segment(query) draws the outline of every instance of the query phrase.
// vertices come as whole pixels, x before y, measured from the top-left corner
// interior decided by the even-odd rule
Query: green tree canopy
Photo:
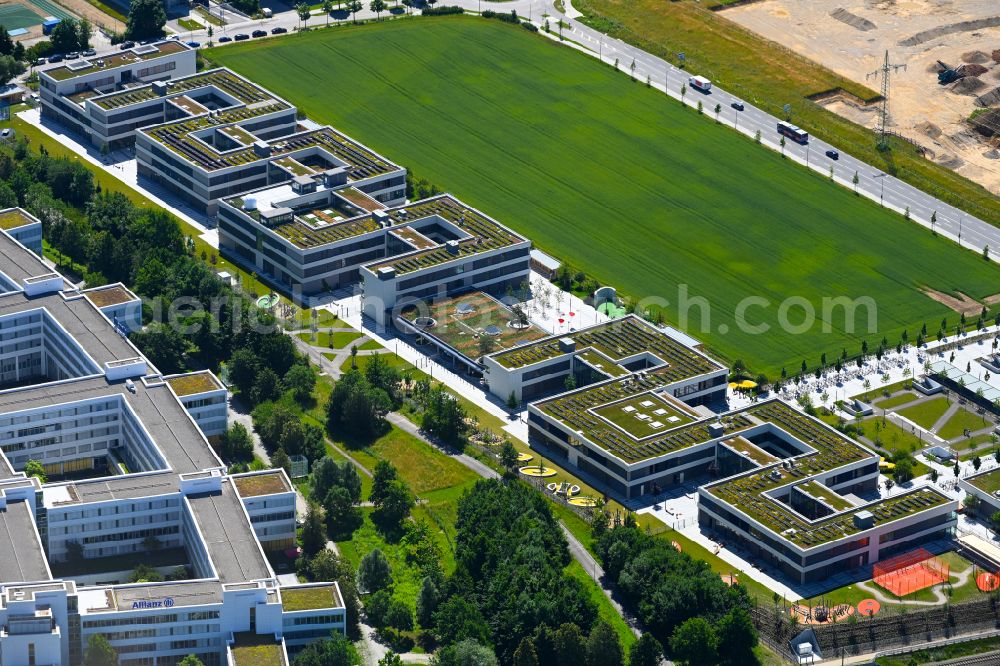
[[[369,594],[388,588],[393,583],[391,568],[387,559],[382,551],[377,548],[365,555],[359,563],[358,572],[358,584],[361,591]]]
[[[118,654],[105,637],[101,634],[94,634],[89,637],[83,661],[83,666],[118,666]]]
[[[129,6],[129,12],[126,25],[125,36],[129,39],[137,40],[157,38],[164,36],[164,28],[167,19],[163,4],[160,0],[132,0]]]

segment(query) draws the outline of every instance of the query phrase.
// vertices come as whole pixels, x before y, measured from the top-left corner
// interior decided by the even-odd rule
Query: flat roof
[[[994,493],[1000,492],[1000,467],[965,478],[965,481],[970,484],[988,494],[995,496]]]
[[[290,612],[322,609],[329,608],[342,608],[344,604],[337,583],[329,583],[317,585],[281,587],[282,604],[284,611]]]
[[[97,308],[102,308],[138,300],[137,296],[121,284],[113,284],[85,290],[82,292]]]
[[[164,40],[154,44],[142,45],[120,52],[73,61],[67,61],[57,67],[41,70],[42,73],[58,81],[63,81],[99,71],[112,69],[154,59],[191,49],[177,40]]]
[[[267,90],[247,79],[225,68],[216,68],[163,82],[166,87],[166,98],[173,99],[182,95],[190,98],[192,94],[211,88],[215,88],[229,95],[242,104],[251,105],[262,103],[280,103],[288,108],[287,103],[275,97]],[[104,109],[115,109],[161,97],[153,87],[152,83],[140,86],[136,86],[100,96],[93,102]]]
[[[276,642],[273,636],[267,636],[243,632],[235,635],[235,642],[230,648],[236,666],[283,666],[287,664],[281,642]]]
[[[223,389],[224,388],[218,381],[212,373],[206,370],[165,377],[165,379],[170,386],[179,397],[184,397],[190,395]]]
[[[7,230],[11,230],[31,224],[37,224],[41,222],[20,208],[13,208],[0,211],[0,229]]]
[[[9,502],[4,510],[0,510],[0,583],[51,580],[51,575],[47,566],[46,556],[34,526],[34,521],[31,508],[25,501]]]
[[[153,583],[113,587],[106,590],[111,596],[115,605],[107,608],[88,608],[91,613],[103,611],[107,612],[122,611],[145,610],[165,607],[156,603],[170,599],[172,603],[171,608],[217,604],[221,604],[223,600],[222,588],[220,584],[212,581],[198,581],[194,582],[177,582]]]
[[[44,275],[52,273],[52,269],[43,263],[40,257],[16,241],[4,230],[0,229],[0,257],[4,258],[0,267],[0,271],[12,280],[20,287],[25,279]],[[65,288],[71,288],[70,283],[65,283]]]
[[[291,492],[293,491],[281,470],[270,470],[265,472],[253,473],[231,477],[241,497],[252,497]]]
[[[485,336],[491,341],[487,344],[494,350],[514,348],[548,336],[545,332],[530,323],[524,329],[510,326],[517,319],[511,308],[486,293],[475,291],[433,302],[425,307],[410,306],[403,309],[400,316],[420,330],[422,335],[435,338],[471,359],[480,358],[481,341]],[[432,325],[417,326],[417,319],[429,317],[434,321]]]
[[[428,268],[469,256],[529,241],[483,213],[469,206],[450,194],[442,194],[409,204],[386,209],[385,213],[390,217],[393,225],[417,222],[426,218],[439,218],[454,225],[465,237],[458,240],[457,245],[450,248],[440,243],[430,249],[418,250],[368,264],[364,267],[373,272],[386,267],[392,267],[398,276]]]
[[[207,546],[210,557],[222,583],[232,583],[268,578],[273,575],[260,550],[256,536],[244,510],[242,503],[229,480],[223,480],[221,493],[191,495],[187,497],[201,534]]]

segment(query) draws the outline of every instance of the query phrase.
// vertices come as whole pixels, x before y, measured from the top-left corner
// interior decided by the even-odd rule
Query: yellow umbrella
[[[751,380],[744,380],[739,383],[739,388],[750,389],[757,387],[757,383]]]
[[[731,382],[727,385],[730,389],[734,389],[739,387],[739,383],[735,382]]]

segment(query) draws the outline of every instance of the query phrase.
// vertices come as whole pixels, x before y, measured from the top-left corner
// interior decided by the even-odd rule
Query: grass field
[[[948,440],[962,436],[966,429],[970,430],[974,432],[990,426],[991,422],[987,420],[983,414],[978,414],[965,408],[960,408],[943,424],[937,433],[942,438]]]
[[[914,393],[910,392],[901,392],[888,398],[884,398],[874,403],[875,406],[882,409],[891,409],[896,407],[900,407],[916,400],[918,396]]]
[[[926,429],[930,429],[937,421],[946,412],[950,405],[949,400],[942,396],[908,407],[895,410],[899,415],[904,417]]]
[[[920,292],[924,286],[946,292],[961,290],[978,299],[996,292],[1000,269],[767,150],[590,59],[527,31],[469,17],[449,17],[316,31],[279,40],[263,40],[206,52],[208,58],[244,73],[295,103],[313,119],[330,123],[530,237],[542,247],[633,296],[667,298],[666,316],[730,359],[739,357],[771,375],[783,366],[816,365],[821,353],[857,352],[862,335],[875,343],[884,333],[893,342],[906,327],[912,335],[922,323],[958,316]],[[865,311],[859,311],[858,334],[846,333],[842,308],[821,317],[823,297],[877,297],[877,334],[867,334]],[[816,324],[798,335],[780,333],[779,303],[791,296],[803,297],[819,315]],[[770,326],[768,335],[740,331],[736,320],[737,306],[751,295],[768,301],[745,312],[747,321]],[[689,308],[690,322],[680,316],[679,286],[687,286],[689,297],[705,297],[710,307],[708,324],[702,324],[703,307]],[[351,94],[313,83],[332,70],[351,85]],[[802,310],[794,306],[786,318],[795,325],[802,321]]]
[[[876,91],[839,75],[775,42],[763,38],[727,19],[725,13],[708,11],[713,5],[730,4],[727,0],[662,2],[658,0],[575,0],[574,7],[585,14],[584,22],[613,37],[617,37],[679,65],[676,53],[684,53],[688,70],[708,77],[774,115],[781,116],[786,102],[792,105],[792,121],[866,162],[877,166],[949,203],[996,224],[1000,224],[1000,198],[954,172],[921,156],[913,146],[899,139],[890,139],[891,151],[877,151],[873,132],[828,111],[811,100],[815,94],[841,89],[864,100],[875,99]]]

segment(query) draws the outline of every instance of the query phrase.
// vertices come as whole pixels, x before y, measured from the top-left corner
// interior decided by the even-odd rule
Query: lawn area
[[[181,18],[177,20],[179,25],[186,30],[193,31],[201,30],[204,26],[200,23],[194,20],[186,18]]]
[[[941,427],[936,434],[942,438],[948,440],[962,436],[966,429],[973,431],[980,430],[989,426],[992,422],[987,419],[985,414],[978,414],[963,406],[953,414]]]
[[[746,359],[756,370],[775,375],[782,366],[815,365],[822,351],[839,355],[842,348],[858,350],[862,336],[874,344],[883,334],[894,342],[907,327],[912,335],[922,323],[957,316],[920,290],[961,291],[980,299],[997,291],[1000,268],[798,166],[587,57],[540,37],[501,23],[469,17],[442,17],[346,27],[208,50],[205,57],[246,74],[296,104],[314,120],[329,123],[510,226],[528,235],[537,245],[635,298],[667,298],[666,317],[702,339],[721,356]],[[817,314],[816,325],[799,334],[780,334],[778,303],[792,295],[806,299]],[[877,334],[867,334],[868,312],[859,308],[852,332],[846,330],[845,307],[823,309],[822,298],[855,297],[877,293]],[[679,319],[677,285],[692,285],[691,294],[709,302],[708,327],[696,316],[690,326]],[[748,322],[770,326],[769,335],[752,334],[736,320],[737,306],[750,295],[770,302],[747,313]],[[314,82],[334,69],[354,84],[350,96]],[[803,309],[784,311],[796,324],[802,321]],[[504,173],[504,187],[496,187],[496,173]]]
[[[930,429],[936,422],[946,412],[950,405],[949,400],[943,396],[939,396],[916,405],[901,409],[895,410],[899,415],[904,417],[917,424],[925,429]]]
[[[865,436],[877,445],[890,452],[903,450],[911,452],[928,445],[928,442],[922,442],[918,435],[912,433],[887,419],[883,423],[882,416],[868,418],[862,422]],[[880,424],[876,427],[876,422]]]
[[[347,331],[325,331],[319,330],[314,334],[311,332],[301,332],[296,334],[300,339],[314,346],[318,347],[342,349],[362,337],[362,333]],[[362,345],[358,345],[359,350],[369,348]]]
[[[891,410],[891,409],[905,405],[916,400],[919,396],[914,393],[905,391],[880,400],[874,403],[874,406],[883,409]]]
[[[393,597],[400,599],[412,609],[415,605],[416,596],[419,592],[423,577],[418,567],[413,563],[407,562],[407,549],[399,544],[389,544],[376,529],[370,518],[371,508],[361,508],[364,515],[364,522],[348,540],[336,542],[341,554],[356,571],[362,557],[377,548],[382,550],[390,564],[394,584]]]
[[[784,103],[791,103],[793,122],[869,164],[877,166],[953,205],[964,209],[996,224],[1000,223],[1000,200],[984,188],[921,156],[913,146],[896,138],[889,142],[893,150],[884,153],[877,150],[872,132],[822,108],[810,99],[815,94],[840,88],[865,100],[874,99],[876,91],[839,75],[777,43],[769,41],[727,19],[725,14],[708,10],[714,5],[729,4],[730,0],[662,2],[658,0],[574,0],[574,7],[592,18],[582,19],[601,31],[639,46],[678,65],[677,53],[684,53],[688,71],[707,76],[720,85],[776,116],[782,116]]]

